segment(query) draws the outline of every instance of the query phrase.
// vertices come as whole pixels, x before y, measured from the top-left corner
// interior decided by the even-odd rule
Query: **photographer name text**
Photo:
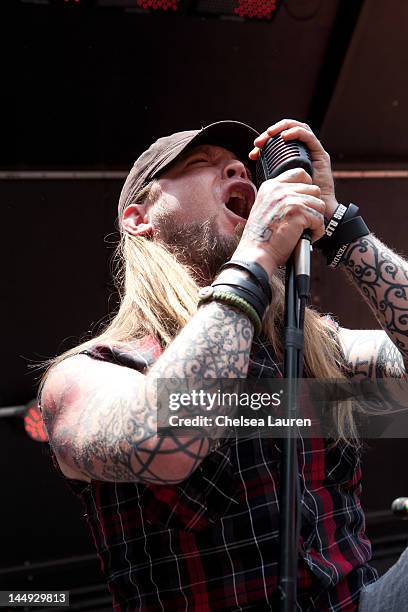
[[[276,418],[269,414],[266,418],[260,417],[244,417],[243,415],[235,417],[231,417],[224,415],[218,415],[214,417],[203,415],[198,415],[191,417],[182,417],[174,414],[169,416],[167,424],[171,427],[211,427],[215,426],[224,427],[311,427],[312,423],[311,419],[305,418]]]

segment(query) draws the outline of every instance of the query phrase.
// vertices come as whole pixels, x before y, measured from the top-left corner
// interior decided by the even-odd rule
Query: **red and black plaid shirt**
[[[258,437],[254,439],[232,439],[212,452],[189,478],[177,486],[131,483],[112,483],[93,481],[89,484],[71,481],[86,505],[86,514],[114,603],[114,609],[124,611],[228,611],[278,609],[277,593],[279,548],[279,477],[280,447],[272,440]],[[346,445],[329,446],[324,439],[301,439],[299,443],[299,472],[301,487],[302,522],[298,576],[298,610],[345,611],[357,610],[360,588],[376,579],[376,571],[367,564],[371,556],[371,546],[364,533],[364,517],[360,504],[361,479],[360,460],[356,450]],[[145,372],[160,354],[160,346],[147,339],[133,351],[97,345],[87,352],[91,357],[109,361]],[[281,375],[268,343],[254,343],[248,376],[253,379],[270,378]]]

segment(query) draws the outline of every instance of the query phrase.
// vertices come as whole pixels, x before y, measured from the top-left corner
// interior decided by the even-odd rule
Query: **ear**
[[[146,210],[146,206],[144,205],[131,204],[125,208],[121,221],[123,229],[128,233],[135,236],[142,235],[150,235],[153,231],[153,226],[148,217]]]

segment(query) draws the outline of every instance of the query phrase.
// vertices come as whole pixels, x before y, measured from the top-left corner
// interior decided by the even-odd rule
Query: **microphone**
[[[404,519],[408,519],[408,497],[401,497],[394,500],[391,507],[392,512],[397,516]]]
[[[286,141],[279,134],[270,138],[260,152],[256,167],[256,179],[258,186],[267,179],[272,179],[288,170],[296,168],[303,168],[312,178],[312,165],[310,155],[308,149],[304,143],[296,140]]]
[[[312,177],[313,173],[312,168],[312,163],[308,149],[304,143],[296,140],[286,141],[279,134],[270,138],[261,150],[256,166],[256,181],[258,186],[266,180],[274,178],[286,171],[295,168],[302,168]],[[303,233],[294,251],[294,265],[297,288],[299,298],[310,298],[310,269],[311,233],[307,228]]]

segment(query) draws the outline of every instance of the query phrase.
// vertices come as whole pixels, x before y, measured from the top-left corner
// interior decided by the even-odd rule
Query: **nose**
[[[249,179],[248,175],[247,170],[244,164],[240,160],[235,159],[227,161],[223,169],[223,178],[235,178]]]

